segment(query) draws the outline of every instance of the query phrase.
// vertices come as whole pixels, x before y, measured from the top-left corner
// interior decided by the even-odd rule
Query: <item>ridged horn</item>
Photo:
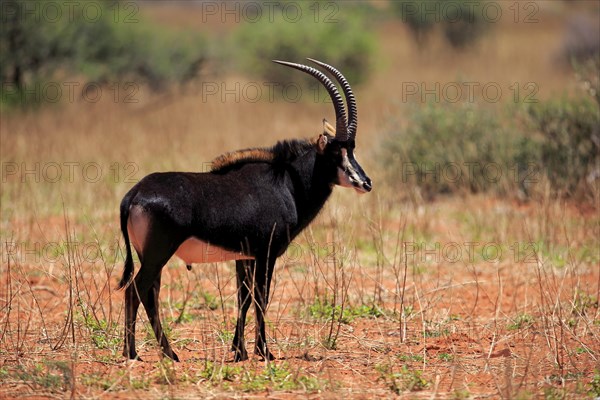
[[[350,140],[354,140],[356,136],[358,119],[357,116],[357,109],[356,100],[349,83],[340,71],[330,65],[311,58],[306,58],[310,61],[322,67],[331,73],[341,85],[345,96],[348,109],[348,135]]]
[[[312,67],[301,64],[277,60],[273,60],[273,62],[299,70],[312,76],[318,80],[326,89],[334,105],[336,120],[336,140],[347,142],[348,138],[348,128],[346,118],[346,114],[343,100],[335,84],[324,74],[320,71]]]

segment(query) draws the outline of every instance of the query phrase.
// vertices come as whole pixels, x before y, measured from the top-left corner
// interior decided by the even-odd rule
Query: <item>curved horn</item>
[[[276,60],[273,60],[273,62],[293,68],[297,69],[310,75],[317,79],[326,89],[330,96],[334,106],[336,118],[336,140],[343,141],[348,141],[348,128],[347,126],[345,109],[343,100],[337,89],[336,85],[324,74],[315,68],[300,64]]]
[[[348,134],[350,140],[354,140],[357,132],[357,107],[355,97],[348,82],[342,74],[342,73],[332,66],[309,57],[308,60],[322,67],[334,75],[336,79],[341,85],[345,96],[348,109]]]

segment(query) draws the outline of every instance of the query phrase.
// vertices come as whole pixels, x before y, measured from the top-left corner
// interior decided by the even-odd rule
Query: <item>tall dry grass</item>
[[[238,148],[270,145],[280,139],[311,136],[319,133],[321,118],[333,119],[330,105],[315,102],[311,91],[305,87],[300,103],[270,101],[265,97],[262,101],[250,102],[238,91],[239,103],[230,94],[222,102],[222,91],[215,95],[203,95],[201,83],[184,91],[174,89],[170,94],[154,96],[140,87],[133,97],[139,103],[127,104],[123,97],[114,102],[112,92],[106,89],[100,103],[90,103],[80,99],[71,104],[59,104],[34,112],[5,112],[0,122],[2,145],[0,152],[3,162],[47,163],[52,162],[98,162],[107,171],[113,163],[134,163],[140,169],[134,174],[137,179],[150,172],[170,169],[187,170],[201,170],[206,162],[223,152]],[[380,134],[391,116],[400,117],[409,110],[408,103],[421,103],[435,98],[422,92],[442,85],[474,81],[479,87],[491,82],[499,85],[503,93],[498,103],[486,103],[491,107],[498,107],[511,102],[515,92],[511,85],[518,84],[521,98],[535,90],[534,98],[539,100],[574,90],[578,84],[572,71],[557,67],[555,59],[562,43],[564,19],[563,13],[572,9],[540,3],[538,22],[532,24],[514,23],[509,10],[504,10],[505,17],[473,48],[463,53],[456,53],[434,38],[428,48],[418,49],[401,23],[384,21],[378,29],[381,39],[380,59],[369,82],[356,89],[360,108],[360,130],[358,142],[362,162],[379,176],[377,160],[372,160],[373,151],[379,144]],[[48,207],[44,203],[55,203],[51,208],[56,213],[56,195],[31,205],[37,189],[48,185],[34,185],[31,192],[19,185],[13,188],[14,174],[4,179],[4,203],[8,210],[25,203],[25,210]],[[198,29],[208,29],[211,24],[201,24],[202,19],[199,8],[180,9],[174,5],[171,11],[159,17],[153,6],[141,9],[150,16],[177,25],[184,16]],[[238,83],[242,89],[255,79],[238,75],[224,76],[209,65],[202,81],[232,89]],[[104,194],[104,188],[86,185],[94,195],[82,203],[94,207],[116,202],[127,185],[117,185],[118,190]],[[81,192],[77,185],[52,185],[53,190],[60,186],[60,191],[68,198],[70,191]],[[419,93],[407,96],[404,92],[407,84],[419,86]],[[475,88],[475,101],[485,102],[480,91]],[[535,89],[524,88],[527,83],[534,83]],[[224,24],[224,31],[232,29],[232,24]]]

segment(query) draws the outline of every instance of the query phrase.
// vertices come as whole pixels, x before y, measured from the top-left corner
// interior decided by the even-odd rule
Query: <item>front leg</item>
[[[247,312],[251,302],[250,292],[252,284],[252,278],[255,265],[255,260],[248,261],[236,260],[237,291],[238,313],[237,317],[236,328],[231,350],[234,351],[234,362],[244,361],[248,359],[248,354],[245,347],[244,340],[244,336],[245,324]]]
[[[256,334],[255,353],[267,360],[274,360],[275,358],[268,349],[264,320],[267,307],[271,281],[275,263],[275,258],[268,261],[257,259],[254,280],[255,285],[254,290],[255,309],[256,319]]]

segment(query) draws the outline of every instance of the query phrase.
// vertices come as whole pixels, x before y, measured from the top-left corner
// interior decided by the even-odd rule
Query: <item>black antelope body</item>
[[[317,215],[332,192],[334,185],[352,187],[362,193],[371,191],[371,181],[354,157],[357,117],[356,101],[348,83],[342,74],[330,65],[309,59],[332,74],[342,87],[348,108],[347,120],[343,100],[336,87],[326,75],[314,68],[304,65],[280,61],[275,62],[310,74],[326,88],[333,102],[336,120],[335,128],[325,122],[325,132],[313,140],[288,140],[279,142],[271,148],[248,149],[225,154],[214,161],[212,171],[205,173],[178,172],[154,173],[146,176],[125,195],[120,206],[120,221],[127,251],[123,274],[118,288],[125,288],[125,319],[124,356],[138,360],[135,344],[135,326],[138,307],[143,304],[163,353],[174,360],[179,360],[163,332],[158,312],[162,268],[175,253],[190,268],[190,264],[236,260],[238,310],[236,328],[232,346],[235,361],[246,360],[248,356],[244,342],[244,329],[247,312],[252,300],[255,304],[256,324],[255,353],[267,359],[274,359],[267,346],[264,318],[275,261],[283,254],[290,243]],[[130,284],[133,272],[132,244],[139,257],[142,266]]]

